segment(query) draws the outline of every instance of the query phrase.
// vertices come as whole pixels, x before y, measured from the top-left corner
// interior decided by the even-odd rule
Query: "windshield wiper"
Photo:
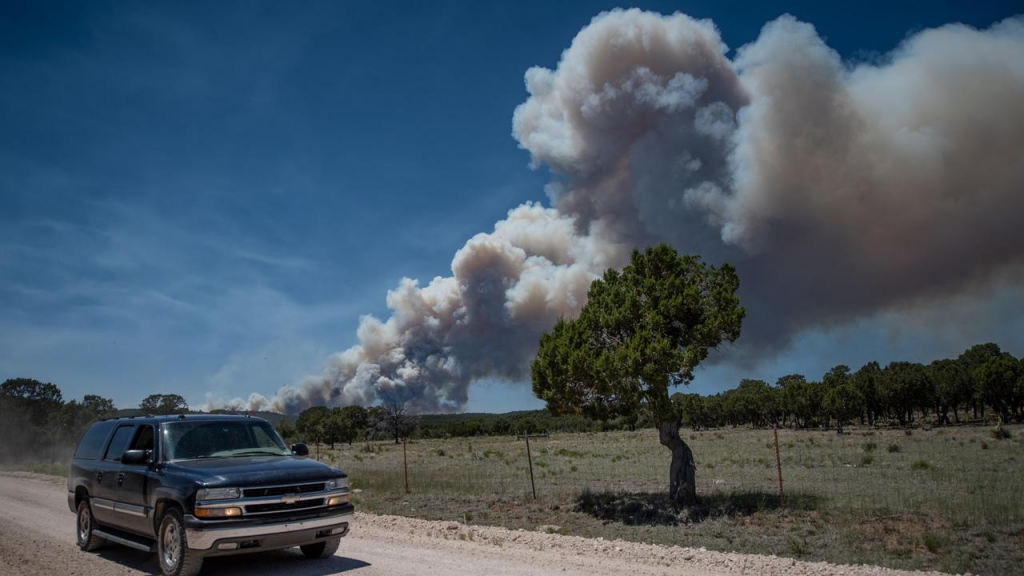
[[[256,449],[254,450],[248,450],[240,452],[236,452],[231,455],[233,456],[260,455],[274,455],[279,456],[286,455],[279,451],[274,451],[267,449]]]

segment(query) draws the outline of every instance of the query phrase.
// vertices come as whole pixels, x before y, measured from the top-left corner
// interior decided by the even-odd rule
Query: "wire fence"
[[[841,435],[831,431],[779,430],[779,457],[787,503],[794,507],[861,509],[878,513],[938,515],[952,522],[1024,522],[1024,427],[1013,428],[1009,439],[995,439],[987,427],[951,427],[926,430],[894,430],[852,429]],[[582,493],[667,493],[670,452],[659,444],[656,431],[645,431],[563,434],[530,438],[532,465],[524,440],[514,437],[483,437],[417,441],[408,443],[408,491],[445,497],[472,497],[499,500],[528,500],[534,497],[557,504],[571,502]],[[735,495],[771,509],[779,505],[779,485],[773,430],[722,429],[683,434],[696,458],[698,495],[713,500]],[[356,444],[326,451],[326,460],[346,470],[359,488],[371,496],[404,493],[402,446],[388,443]]]

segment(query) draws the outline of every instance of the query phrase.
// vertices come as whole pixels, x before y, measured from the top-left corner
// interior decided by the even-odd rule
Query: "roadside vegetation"
[[[513,436],[412,440],[407,445],[410,493],[404,493],[403,447],[387,440],[323,447],[322,459],[343,468],[352,478],[360,511],[579,535],[845,563],[982,574],[1016,574],[1024,558],[1024,428],[1006,425],[1010,439],[994,440],[991,426],[960,426],[929,429],[849,428],[841,435],[826,431],[782,430],[779,435],[786,507],[781,509],[772,431],[752,429],[719,429],[688,433],[685,438],[698,456],[696,478],[701,504],[691,508],[675,508],[668,499],[664,451],[658,444],[656,430],[554,434],[530,439],[538,499],[532,497],[525,441]]]

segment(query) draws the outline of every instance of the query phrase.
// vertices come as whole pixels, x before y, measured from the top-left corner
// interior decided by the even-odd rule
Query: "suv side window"
[[[117,428],[105,454],[104,459],[107,460],[119,461],[125,450],[126,450],[135,425],[122,425]]]
[[[74,458],[92,460],[99,459],[102,453],[105,442],[116,423],[114,420],[96,423],[86,432],[75,451]]]

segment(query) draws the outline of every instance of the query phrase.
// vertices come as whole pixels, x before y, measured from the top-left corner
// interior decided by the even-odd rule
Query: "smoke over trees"
[[[464,406],[471,382],[484,378],[524,381],[540,335],[560,318],[578,315],[591,282],[607,268],[624,266],[632,249],[662,242],[713,263],[731,262],[745,281],[740,295],[748,311],[741,348],[747,358],[772,354],[801,331],[908,306],[931,298],[984,293],[997,278],[1020,284],[1024,246],[1019,224],[1024,188],[1024,18],[1010,18],[983,30],[955,24],[916,33],[876,63],[845,63],[808,24],[787,15],[767,24],[755,41],[730,54],[713,23],[679,14],[664,16],[633,9],[599,14],[574,38],[555,69],[531,68],[525,75],[528,97],[513,115],[513,135],[537,167],[546,166],[555,177],[546,190],[551,206],[530,203],[513,209],[491,231],[474,236],[453,257],[450,276],[435,278],[425,285],[407,278],[386,295],[390,318],[363,317],[357,330],[358,344],[329,358],[323,374],[281,389],[273,399],[258,395],[222,404],[295,413],[313,404],[348,405],[396,401],[415,411],[451,411]]]

